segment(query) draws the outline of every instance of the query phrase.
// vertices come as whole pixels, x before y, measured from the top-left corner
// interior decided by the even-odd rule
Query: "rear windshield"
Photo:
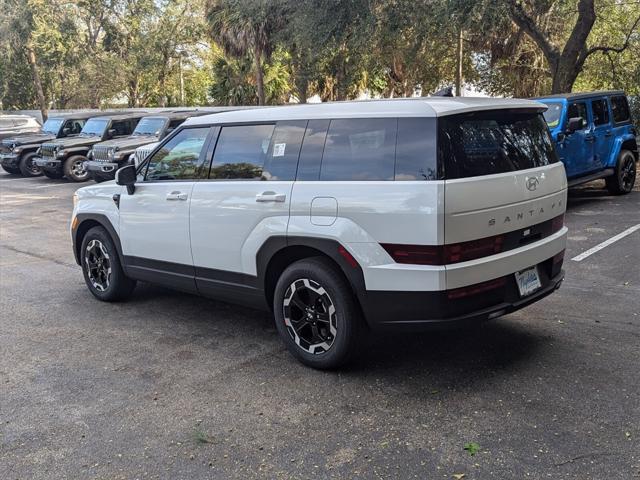
[[[463,178],[501,173],[529,169],[558,162],[548,129],[542,114],[535,112],[485,111],[440,118],[438,124],[438,153],[445,179]]]

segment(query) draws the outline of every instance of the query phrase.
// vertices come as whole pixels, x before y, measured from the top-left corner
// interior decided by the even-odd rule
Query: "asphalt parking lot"
[[[339,372],[318,372],[300,365],[285,351],[267,314],[142,284],[131,301],[120,304],[103,304],[91,297],[71,253],[68,226],[75,184],[42,178],[17,178],[0,172],[0,479],[382,478],[459,479],[640,479],[640,229],[578,262],[570,259],[640,222],[640,187],[625,197],[609,197],[599,181],[571,191],[566,222],[571,230],[565,259],[566,280],[559,292],[528,308],[471,330],[373,338],[357,363]]]

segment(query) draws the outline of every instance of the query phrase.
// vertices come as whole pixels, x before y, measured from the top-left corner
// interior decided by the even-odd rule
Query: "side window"
[[[436,142],[437,134],[435,118],[398,118],[398,124],[395,171],[395,180],[434,180],[438,179]]]
[[[296,178],[298,180],[319,180],[320,168],[326,137],[330,122],[329,120],[309,120],[302,145]]]
[[[0,128],[12,128],[13,126],[13,121],[9,119],[0,119]]]
[[[275,126],[271,123],[261,125],[243,125],[222,127],[218,139],[209,176],[210,179],[262,179],[266,158],[270,145]]]
[[[327,135],[321,164],[320,179],[325,181],[340,180],[362,181],[389,180],[394,180],[395,147],[398,121],[394,118],[385,119],[339,119],[331,121]]]
[[[68,131],[67,135],[72,135],[79,134],[85,122],[85,120],[69,120],[64,127],[64,128],[69,130]]]
[[[582,118],[582,128],[585,128],[587,125],[587,110],[586,103],[582,102],[577,102],[569,104],[567,112],[567,121],[572,118]]]
[[[631,116],[629,107],[626,96],[615,96],[611,98],[611,102],[612,114],[614,123],[623,123],[629,121]]]
[[[595,126],[603,125],[609,123],[609,114],[606,99],[601,99],[599,100],[594,100],[592,103],[592,107],[594,122]]]
[[[185,129],[178,133],[149,159],[146,176],[146,181],[169,180],[182,180],[199,178],[203,159],[202,151],[209,131],[209,127]]]
[[[15,124],[13,125],[18,127],[26,125],[29,122],[25,119],[14,119],[13,123]]]
[[[306,129],[307,121],[289,121],[287,122],[278,122],[274,131],[266,158],[264,168],[262,175],[262,180],[295,180],[296,172],[303,137]]]
[[[115,121],[111,123],[110,129],[116,130],[114,136],[120,136],[127,135],[128,131],[128,122],[126,121]]]

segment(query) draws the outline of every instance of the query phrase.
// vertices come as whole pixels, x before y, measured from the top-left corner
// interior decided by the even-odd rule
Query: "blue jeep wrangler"
[[[639,157],[638,145],[627,99],[623,91],[605,91],[601,92],[561,94],[535,99],[549,106],[544,116],[553,137],[559,157],[564,164],[570,186],[601,178],[605,179],[608,190],[613,194],[627,194],[633,189],[636,176],[636,163]]]

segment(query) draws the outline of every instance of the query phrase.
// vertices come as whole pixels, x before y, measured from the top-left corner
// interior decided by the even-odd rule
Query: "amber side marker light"
[[[72,230],[76,230],[79,224],[79,222],[78,218],[74,216],[71,223],[71,228]]]

